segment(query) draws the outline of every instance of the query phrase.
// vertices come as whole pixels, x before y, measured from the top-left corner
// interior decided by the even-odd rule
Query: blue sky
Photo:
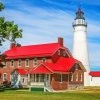
[[[72,51],[73,32],[72,23],[73,22],[75,17],[75,13],[78,7],[81,6],[82,10],[84,11],[86,20],[88,24],[87,31],[88,42],[89,54],[91,70],[100,70],[100,27],[100,10],[99,12],[100,6],[100,0],[92,0],[94,1],[88,0],[0,0],[0,1],[4,3],[5,7],[6,7],[5,10],[0,13],[0,16],[5,16],[6,20],[10,20],[10,21],[14,20],[15,23],[22,29],[23,29],[23,38],[21,39],[17,39],[17,42],[21,43],[23,45],[27,45],[36,44],[53,42],[57,42],[57,39],[59,36],[64,38],[64,42],[65,46],[69,48]],[[2,52],[8,49],[9,47],[9,43],[8,41],[4,43],[2,48]]]

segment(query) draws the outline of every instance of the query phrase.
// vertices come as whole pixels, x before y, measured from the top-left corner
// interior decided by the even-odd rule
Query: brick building
[[[73,58],[69,50],[63,44],[63,38],[58,38],[58,42],[56,43],[40,44],[38,45],[22,46],[19,47],[15,45],[17,44],[12,43],[10,47],[10,50],[5,51],[3,54],[6,55],[5,67],[4,68],[0,68],[0,73],[1,75],[0,80],[1,84],[6,78],[9,82],[10,80],[14,85],[18,85],[19,83],[23,86],[42,87],[46,90],[51,91],[64,90],[74,88],[78,86],[83,86],[84,84],[84,73],[85,69],[81,62]]]

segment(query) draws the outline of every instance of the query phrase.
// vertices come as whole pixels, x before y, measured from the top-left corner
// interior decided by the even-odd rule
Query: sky
[[[72,24],[75,18],[75,14],[79,6],[83,10],[85,14],[85,18],[88,24],[87,31],[87,37],[89,53],[89,58],[91,70],[100,70],[100,10],[100,0],[0,0],[0,2],[4,3],[5,7],[5,8],[1,13],[0,11],[0,16],[4,16],[6,20],[13,21],[19,26],[19,28],[23,30],[23,38],[19,39],[16,41],[22,45],[28,45],[46,43],[50,43],[57,42],[57,38],[59,37],[63,37],[64,39],[64,44],[72,53],[73,41],[73,29]],[[1,48],[1,52],[3,52],[9,48],[9,41],[6,41],[3,45]]]

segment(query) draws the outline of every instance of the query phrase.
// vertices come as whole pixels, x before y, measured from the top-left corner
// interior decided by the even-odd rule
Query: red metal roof
[[[70,71],[70,70],[73,66],[74,64],[79,62],[79,61],[73,58],[65,58],[63,57],[59,59],[58,62],[54,63],[44,63],[39,66],[31,71],[31,75],[33,73],[49,73],[47,72],[51,73],[60,72],[65,73],[66,71],[66,73]]]
[[[24,75],[28,74],[28,71],[24,69],[14,69],[16,70],[18,74]]]
[[[91,71],[89,74],[89,75],[94,76],[100,76],[100,71]]]
[[[46,66],[42,64],[40,65],[36,68],[31,71],[30,74],[31,74],[35,73],[34,74],[36,73],[39,74],[37,73],[42,74],[48,74],[53,72],[49,69],[45,67]]]
[[[12,59],[16,58],[14,59],[19,58],[33,57],[37,56],[36,57],[46,56],[50,56],[61,46],[57,43],[51,43],[49,44],[32,45],[28,46],[15,47],[9,50],[5,51],[7,52],[2,53],[7,56],[6,59],[11,59],[14,58]]]

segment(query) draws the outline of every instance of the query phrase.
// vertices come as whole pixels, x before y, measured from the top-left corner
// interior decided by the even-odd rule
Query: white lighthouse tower
[[[86,72],[84,74],[84,86],[89,86],[90,84],[90,78],[89,74],[90,70],[89,63],[88,51],[87,44],[87,23],[85,22],[84,13],[80,8],[79,8],[77,12],[76,13],[76,17],[73,24],[74,33],[73,44],[73,57],[80,61],[81,61],[84,66],[86,70]]]

